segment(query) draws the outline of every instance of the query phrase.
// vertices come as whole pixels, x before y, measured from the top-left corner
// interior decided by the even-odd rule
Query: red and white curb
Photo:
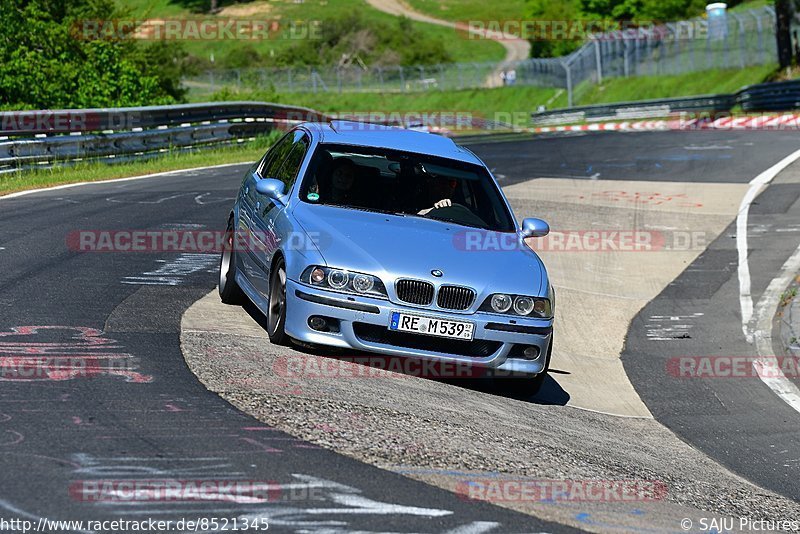
[[[540,127],[529,129],[534,133],[567,132],[605,131],[657,131],[680,130],[800,130],[800,114],[783,114],[781,115],[730,116],[716,119],[704,118],[679,118],[664,120],[634,121],[597,123],[566,126],[554,126]]]

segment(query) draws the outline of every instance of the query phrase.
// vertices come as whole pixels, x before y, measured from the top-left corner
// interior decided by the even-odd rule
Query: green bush
[[[404,65],[445,63],[453,61],[442,41],[428,36],[416,29],[408,19],[401,17],[391,23],[378,22],[365,19],[359,10],[352,10],[345,14],[325,21],[320,27],[321,39],[305,40],[280,51],[275,57],[274,62],[280,66],[315,65],[336,65],[343,61],[362,62],[367,65],[383,65],[400,64]]]

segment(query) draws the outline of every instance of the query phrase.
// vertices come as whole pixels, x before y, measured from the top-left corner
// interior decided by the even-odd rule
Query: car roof
[[[484,166],[483,162],[469,150],[456,144],[450,139],[439,135],[377,124],[342,120],[336,120],[324,123],[306,123],[302,125],[316,135],[321,143],[328,143],[369,147],[376,147],[435,156],[479,165]]]

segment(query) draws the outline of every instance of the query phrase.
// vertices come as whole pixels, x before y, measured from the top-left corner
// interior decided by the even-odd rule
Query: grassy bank
[[[325,0],[305,0],[301,2],[256,0],[238,4],[224,5],[219,13],[212,15],[193,9],[206,7],[206,3],[200,2],[164,0],[117,0],[117,4],[137,19],[184,19],[189,18],[218,19],[247,19],[295,21],[303,27],[312,21],[327,21],[357,9],[367,22],[396,24],[396,17],[379,11],[372,7],[364,0],[331,1]],[[218,39],[214,40],[192,39],[181,41],[186,51],[197,57],[208,59],[213,56],[216,68],[232,68],[225,61],[231,52],[245,45],[252,45],[263,57],[269,57],[294,44],[304,36],[301,32],[294,36],[284,31],[275,38],[264,40]],[[471,40],[463,38],[452,29],[436,25],[412,21],[413,26],[427,36],[440,40],[455,62],[470,61],[499,61],[504,57],[505,51],[501,44],[486,40]]]
[[[767,81],[776,70],[777,65],[767,65],[740,69],[715,70],[672,76],[643,76],[631,78],[614,78],[606,80],[602,85],[583,84],[575,89],[575,105],[586,105],[672,97],[735,92],[744,86]]]
[[[223,91],[212,96],[218,100],[256,100],[304,106],[326,112],[394,113],[467,112],[474,116],[514,123],[517,127],[529,126],[529,114],[540,106],[552,109],[568,106],[566,90],[527,86],[491,88],[450,91],[432,91],[411,93],[300,93],[246,92]],[[576,88],[574,105],[582,105],[718,93],[733,93],[745,85],[764,82],[774,73],[775,65],[742,69],[719,70],[673,76],[617,78],[607,80],[603,85],[583,84]]]
[[[0,175],[0,195],[28,189],[32,189],[72,183],[97,181],[150,174],[190,168],[241,162],[250,162],[258,160],[281,133],[275,132],[256,140],[235,146],[192,152],[170,152],[153,159],[116,164],[100,162],[85,162],[73,166],[9,173]]]

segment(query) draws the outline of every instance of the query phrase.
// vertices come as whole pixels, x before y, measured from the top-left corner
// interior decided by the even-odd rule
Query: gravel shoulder
[[[596,532],[629,531],[633,529],[680,530],[679,519],[718,516],[782,519],[800,514],[799,504],[759,488],[733,474],[683,442],[654,420],[646,418],[617,417],[566,406],[543,405],[507,398],[479,384],[466,388],[450,383],[375,370],[365,375],[363,366],[299,350],[271,345],[261,326],[243,308],[223,306],[214,292],[194,304],[183,317],[181,344],[187,364],[209,390],[214,391],[245,412],[292,435],[384,469],[395,471],[449,490],[462,489],[465,482],[493,477],[497,480],[619,480],[658,481],[667,487],[665,499],[646,502],[568,500],[552,502],[518,499],[489,499],[499,505]]]

